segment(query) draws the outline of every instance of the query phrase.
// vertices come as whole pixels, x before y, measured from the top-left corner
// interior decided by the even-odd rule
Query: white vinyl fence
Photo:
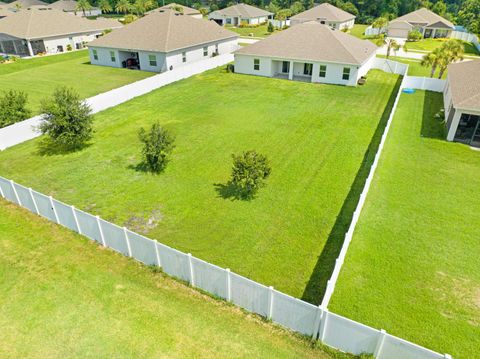
[[[387,28],[373,28],[370,24],[365,30],[364,34],[367,36],[376,36],[387,31]]]
[[[158,74],[153,76],[92,97],[86,100],[90,106],[93,113],[97,113],[106,109],[120,104],[169,84],[226,64],[232,62],[234,58],[233,54],[226,54],[210,58],[180,67],[173,70]],[[18,123],[0,129],[0,151],[7,148],[34,138],[41,134],[36,129],[40,123],[43,116],[39,115]]]
[[[380,58],[376,57],[374,62],[372,66],[372,68],[378,69],[388,73],[392,73],[404,76],[407,74],[408,69],[408,65],[406,64],[395,61],[389,60],[384,58]]]
[[[283,28],[285,26],[290,26],[290,21],[289,19],[283,20],[269,19],[268,22],[274,24],[272,25],[276,28]]]
[[[462,40],[467,42],[471,42],[480,52],[480,45],[479,40],[477,36],[473,34],[468,32],[454,31],[451,33],[451,37],[457,39]]]
[[[188,282],[192,287],[196,287],[224,299],[296,332],[309,336],[337,349],[355,354],[366,353],[374,353],[377,359],[438,359],[450,357],[432,351],[388,334],[382,330],[377,330],[330,312],[323,307],[313,305],[241,276],[230,271],[208,263],[189,254],[184,253],[109,222],[26,187],[0,176],[0,195],[6,199],[23,207],[37,214],[87,237],[101,245],[133,258],[147,265],[160,266],[165,273]]]
[[[409,88],[423,90],[427,90],[437,92],[443,92],[445,88],[446,84],[446,80],[432,78],[422,77],[410,76],[406,76],[402,83],[402,88]]]

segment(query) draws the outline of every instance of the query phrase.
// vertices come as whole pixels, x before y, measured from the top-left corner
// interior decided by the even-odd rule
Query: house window
[[[313,64],[309,63],[305,63],[304,65],[304,69],[303,73],[304,75],[308,75],[308,76],[312,75],[312,72]]]
[[[254,70],[258,70],[256,71],[260,70],[260,60],[258,59],[254,59]]]
[[[94,60],[98,60],[98,54],[96,49],[93,49],[92,51]]]
[[[345,67],[343,68],[343,72],[342,79],[345,80],[349,80],[350,78],[350,69],[349,67]]]
[[[217,53],[218,55],[219,51],[218,44],[215,44],[215,53]]]
[[[110,54],[111,62],[116,62],[115,52],[114,51],[110,51]]]
[[[150,55],[148,56],[149,60],[149,65],[152,67],[157,67],[157,59],[156,55]]]
[[[203,47],[203,55],[204,57],[208,56],[208,47]]]
[[[320,22],[321,24],[325,24],[327,23],[323,20],[321,20]]]
[[[325,65],[320,65],[319,76],[319,77],[324,78],[326,77],[327,66]]]
[[[187,60],[187,57],[186,52],[182,52],[182,61],[184,64]]]
[[[290,62],[288,61],[283,61],[282,64],[282,73],[289,73],[290,66]]]

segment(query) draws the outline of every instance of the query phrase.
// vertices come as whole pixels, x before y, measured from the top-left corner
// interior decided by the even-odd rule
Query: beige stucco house
[[[353,27],[355,22],[355,16],[351,14],[328,3],[323,3],[310,9],[300,13],[290,18],[290,25],[293,26],[302,23],[310,21],[316,21],[322,24],[328,25],[334,29],[338,29],[340,30],[345,28],[349,29]]]
[[[449,21],[429,10],[425,8],[421,8],[391,21],[388,26],[387,33],[389,37],[406,38],[411,31],[417,30],[422,33],[424,38],[448,38],[454,29],[454,25]]]
[[[273,14],[269,12],[251,5],[240,3],[220,10],[214,11],[208,15],[208,19],[216,22],[220,25],[230,25],[237,26],[241,24],[256,25],[264,23],[268,21],[268,19],[272,18]]]

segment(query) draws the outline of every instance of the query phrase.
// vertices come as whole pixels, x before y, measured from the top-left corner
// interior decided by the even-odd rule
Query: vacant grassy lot
[[[95,125],[96,133],[92,145],[77,153],[51,155],[38,139],[0,152],[0,174],[137,231],[147,231],[148,235],[174,247],[296,296],[319,302],[343,237],[343,228],[349,224],[349,210],[354,207],[352,193],[362,187],[357,175],[381,118],[386,119],[386,107],[398,77],[378,71],[371,72],[366,86],[348,87],[311,84],[227,73],[222,70],[215,70],[168,86],[97,115]],[[227,185],[232,164],[231,154],[254,149],[270,158],[272,173],[267,184],[253,201],[234,200]],[[165,173],[154,175],[135,170],[140,161],[141,144],[136,136],[140,127],[149,126],[157,120],[176,135],[176,148]]]
[[[420,41],[416,42],[408,42],[407,45],[408,49],[411,50],[432,51],[437,48],[443,46],[441,45],[449,39],[434,39],[428,38],[430,39],[424,39]],[[462,41],[466,55],[479,55],[477,48],[473,44],[468,42]]]
[[[0,91],[12,89],[26,92],[29,97],[29,106],[34,113],[38,113],[40,101],[44,98],[50,96],[56,86],[63,85],[73,87],[85,98],[89,97],[153,75],[153,73],[90,65],[87,51],[84,50],[65,54],[20,60],[15,63],[0,65]]]
[[[239,27],[227,26],[227,29],[233,31],[237,33],[241,36],[248,37],[250,37],[250,34],[253,34],[253,37],[258,37],[262,38],[266,37],[272,33],[268,33],[267,27],[269,27],[265,24],[266,25],[261,25],[257,27],[245,27],[241,28]]]
[[[442,106],[442,94],[418,91],[413,95],[403,94],[374,181],[331,302],[331,310],[376,327],[384,328],[393,334],[441,352],[446,352],[457,358],[478,358],[480,344],[480,264],[478,257],[480,250],[478,215],[480,208],[478,197],[480,162],[480,153],[464,145],[445,142],[443,125],[433,117]]]
[[[425,67],[420,65],[420,60],[408,58],[391,56],[388,58],[393,61],[396,61],[410,65],[409,66],[408,76],[413,76],[430,77],[431,69],[430,67]],[[438,79],[439,70],[438,68],[433,77]],[[442,76],[442,79],[445,79],[448,73],[447,69]],[[385,58],[387,56],[381,55],[377,55],[377,57]]]
[[[0,292],[0,334],[2,338],[0,353],[1,358],[151,358],[155,357],[184,358],[214,357],[317,358],[347,358],[346,355],[314,349],[308,341],[267,323],[234,307],[212,299],[140,264],[103,248],[84,238],[0,199]]]

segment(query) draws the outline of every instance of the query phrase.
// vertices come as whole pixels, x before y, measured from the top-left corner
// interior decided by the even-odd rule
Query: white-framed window
[[[345,80],[349,80],[350,78],[350,70],[352,70],[348,67],[344,67],[343,70],[342,79]]]
[[[187,55],[186,52],[182,52],[182,62],[185,63],[186,63],[187,59]]]
[[[256,71],[260,70],[260,59],[254,59],[254,70],[258,70]]]
[[[98,60],[98,53],[96,49],[93,49],[92,52],[94,60]]]
[[[288,61],[283,61],[282,64],[282,73],[289,73],[290,67],[290,62]]]
[[[203,47],[203,55],[204,57],[208,56],[208,46],[204,46],[206,47]]]
[[[110,54],[111,62],[116,62],[116,58],[115,53],[114,51],[110,51]]]
[[[305,63],[304,65],[304,69],[303,73],[304,75],[308,75],[308,76],[312,75],[313,64],[309,63]]]
[[[326,77],[327,67],[326,65],[320,65],[319,73],[319,77],[324,78]]]
[[[157,59],[156,55],[154,55],[150,54],[149,56],[148,54],[149,61],[149,65],[152,67],[156,67],[157,65]]]

